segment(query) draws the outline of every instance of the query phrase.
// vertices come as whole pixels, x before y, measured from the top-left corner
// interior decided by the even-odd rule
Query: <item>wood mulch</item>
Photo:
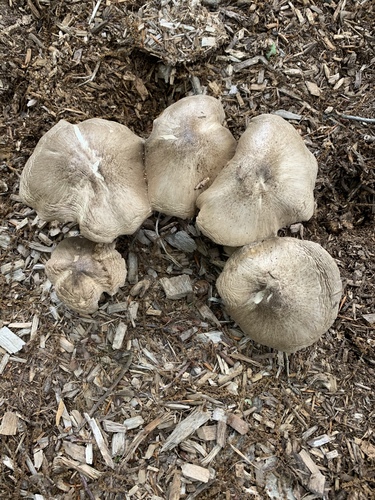
[[[164,0],[156,1],[1,0],[0,17],[0,379],[0,499],[10,499],[227,499],[370,499],[375,497],[375,353],[375,190],[374,3],[370,0],[286,1]],[[277,112],[297,128],[320,164],[316,190],[317,210],[311,222],[279,232],[319,242],[337,259],[345,287],[337,321],[316,345],[290,356],[289,379],[276,352],[247,340],[225,313],[214,284],[227,258],[225,251],[198,234],[193,221],[183,221],[157,214],[147,220],[135,236],[118,238],[117,248],[128,262],[128,283],[113,297],[103,297],[98,313],[88,317],[75,315],[60,303],[43,270],[56,243],[79,232],[73,224],[44,223],[18,196],[20,172],[42,134],[62,118],[74,123],[94,116],[119,121],[144,138],[150,133],[153,120],[168,105],[189,94],[202,92],[222,99],[229,128],[238,139],[250,118],[261,113]]]

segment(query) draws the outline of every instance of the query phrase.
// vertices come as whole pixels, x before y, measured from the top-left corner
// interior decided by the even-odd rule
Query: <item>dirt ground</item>
[[[0,347],[0,499],[243,499],[375,499],[375,353],[375,225],[375,163],[374,30],[375,8],[372,0],[177,1],[102,0],[94,3],[77,0],[0,0],[0,328],[6,327],[25,343],[19,351]],[[222,99],[229,128],[238,140],[249,119],[261,113],[279,112],[299,130],[320,165],[315,193],[317,206],[314,217],[303,225],[303,237],[321,244],[337,260],[344,286],[339,315],[333,327],[316,344],[291,356],[289,380],[276,352],[247,340],[225,313],[214,285],[227,257],[223,249],[197,234],[193,222],[153,215],[135,236],[118,238],[117,247],[133,270],[128,282],[115,297],[103,297],[99,312],[89,317],[76,315],[59,302],[43,270],[54,246],[66,236],[78,234],[74,224],[44,223],[18,196],[20,172],[41,136],[62,118],[73,123],[94,117],[118,121],[146,139],[158,114],[176,100],[199,91]],[[189,299],[167,300],[159,279],[187,273],[195,291]],[[199,249],[191,253],[174,248],[165,239],[177,230],[187,230]],[[112,347],[125,331],[121,349]],[[292,235],[287,227],[279,235]]]

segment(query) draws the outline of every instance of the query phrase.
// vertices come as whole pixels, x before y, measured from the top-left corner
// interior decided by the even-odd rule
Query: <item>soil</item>
[[[0,327],[7,327],[26,343],[16,353],[0,347],[0,498],[71,499],[169,498],[202,499],[283,498],[371,499],[375,497],[374,391],[375,387],[375,151],[375,43],[374,30],[375,6],[371,0],[308,1],[172,1],[104,0],[96,3],[73,0],[0,0]],[[60,303],[43,270],[54,246],[66,236],[77,234],[78,226],[43,221],[18,197],[20,173],[41,136],[62,118],[72,123],[95,117],[121,122],[144,139],[149,135],[154,120],[169,104],[199,91],[221,99],[226,113],[227,126],[238,140],[251,118],[262,113],[280,112],[296,127],[317,159],[320,168],[315,190],[316,210],[312,219],[298,228],[282,228],[279,236],[292,235],[320,243],[336,260],[343,279],[343,294],[338,318],[331,329],[314,345],[290,356],[289,376],[281,366],[282,358],[273,350],[247,340],[226,314],[214,285],[227,257],[225,250],[196,233],[193,223],[156,214],[146,221],[137,235],[119,237],[116,248],[133,267],[133,278],[113,297],[103,296],[98,313],[80,317]],[[187,273],[193,285],[192,295],[179,300],[167,300],[159,279]],[[197,409],[208,417],[173,447],[164,446],[172,432]],[[193,254],[158,242],[177,230],[186,230],[199,247]],[[121,349],[114,349],[112,343],[121,328],[127,328]],[[7,416],[17,423],[12,430],[5,428]],[[199,466],[193,474],[186,471],[187,463]],[[155,241],[147,240],[147,232],[159,236]],[[133,286],[142,280],[147,289]]]

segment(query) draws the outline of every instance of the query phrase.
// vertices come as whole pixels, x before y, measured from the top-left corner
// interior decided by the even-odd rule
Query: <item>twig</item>
[[[94,19],[96,15],[102,1],[103,0],[98,0],[98,1],[94,7],[91,15],[88,21],[88,24],[92,24],[91,23]]]
[[[93,81],[95,78],[100,66],[101,62],[102,61],[98,61],[92,73],[89,77],[85,76],[81,77],[78,76],[73,78],[79,79],[86,78],[86,80],[78,85],[78,87],[82,86]]]
[[[82,473],[79,473],[80,478],[83,485],[85,491],[90,500],[95,500],[95,498],[93,494],[89,488],[85,477]]]
[[[182,268],[182,266],[173,256],[169,254],[159,233],[159,229],[158,229],[160,217],[160,214],[158,214],[157,220],[155,226],[155,232],[162,247],[166,255],[178,268]]]
[[[124,376],[127,371],[128,371],[132,361],[132,354],[129,350],[128,358],[124,366],[119,375],[114,382],[104,394],[104,395],[100,397],[98,401],[96,402],[88,413],[89,417],[92,417],[93,415],[106,398],[108,397]],[[86,423],[85,419],[77,428],[76,432],[79,432]]]
[[[128,371],[132,361],[132,354],[129,350],[129,353],[128,358],[124,366],[119,375],[114,382],[104,394],[105,395],[101,396],[88,413],[88,414],[91,418],[93,415],[99,407],[112,392],[114,389],[119,383],[127,371]]]
[[[359,121],[367,123],[375,123],[375,118],[367,118],[353,115],[349,115],[338,113],[336,114],[341,117],[350,120]]]
[[[139,432],[133,440],[128,449],[126,455],[123,459],[121,466],[121,468],[125,467],[127,463],[133,456],[135,452],[139,446],[148,435],[159,425],[163,423],[171,417],[168,413],[164,413],[164,414],[156,418],[152,421],[143,429]]]

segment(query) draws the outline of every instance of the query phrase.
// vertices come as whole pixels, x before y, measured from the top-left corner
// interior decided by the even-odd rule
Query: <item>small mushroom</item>
[[[79,224],[82,235],[93,241],[111,243],[118,235],[134,233],[142,223],[151,213],[144,176],[143,151],[145,142],[125,126],[118,123],[97,118],[93,118],[74,125],[62,120],[49,130],[39,141],[32,155],[27,162],[21,176],[20,187],[20,195],[24,202],[34,208],[43,220],[75,221]]]
[[[217,288],[229,313],[246,335],[258,343],[290,353],[311,345],[321,337],[330,327],[337,316],[342,289],[339,271],[334,259],[319,244],[309,241],[303,241],[288,237],[280,238],[276,237],[250,244],[236,251],[227,261],[222,272],[217,281]]]
[[[90,314],[98,310],[98,302],[103,292],[114,295],[125,282],[127,272],[125,261],[115,249],[115,243],[107,244],[96,243],[81,237],[70,237],[59,243],[53,252],[50,260],[46,263],[45,270],[48,278],[55,286],[56,293],[59,299],[74,311],[85,314]]]
[[[204,234],[217,243],[229,246],[240,246],[269,237],[276,236],[279,229],[293,223],[310,219],[314,211],[314,199],[313,192],[317,171],[317,162],[293,126],[277,115],[263,114],[252,119],[239,141],[234,157],[220,173],[210,187],[197,198],[197,205],[200,209],[197,219],[197,225]]]
[[[220,101],[212,97],[203,95],[186,97],[169,106],[154,122],[150,137],[146,140],[145,151],[145,160],[148,183],[148,191],[152,209],[168,215],[176,216],[184,219],[195,216],[195,201],[199,194],[211,184],[214,179],[235,152],[236,142],[229,130],[222,125],[225,118],[224,111]]]

